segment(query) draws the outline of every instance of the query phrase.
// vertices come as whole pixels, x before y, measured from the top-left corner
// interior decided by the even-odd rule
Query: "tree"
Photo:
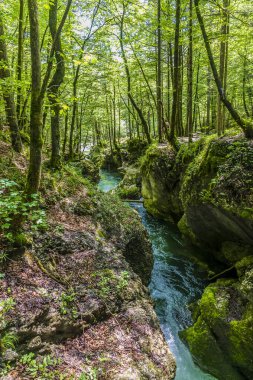
[[[163,109],[162,102],[162,67],[161,57],[162,51],[161,30],[161,2],[162,1],[158,0],[157,5],[157,25],[158,23],[157,31],[157,116],[158,130],[159,142],[163,141],[162,140],[162,107]]]
[[[30,44],[31,54],[32,76],[31,102],[30,115],[30,157],[27,184],[27,191],[29,195],[37,192],[39,188],[41,175],[42,149],[42,127],[43,107],[43,103],[53,65],[53,58],[55,51],[56,45],[67,17],[72,1],[73,0],[68,0],[66,8],[60,23],[55,34],[50,51],[46,72],[41,84],[41,64],[40,43],[39,28],[38,7],[37,0],[28,0],[28,5],[30,24]]]
[[[13,91],[11,81],[10,83],[11,76],[8,63],[7,46],[6,48],[4,29],[4,23],[0,9],[0,77],[5,105],[6,118],[10,128],[11,140],[13,149],[17,152],[22,152],[22,143],[18,123],[16,111],[16,106],[15,104]]]
[[[207,53],[212,71],[219,95],[221,100],[225,106],[236,123],[240,126],[244,133],[247,138],[253,138],[253,126],[252,121],[248,121],[243,119],[227,98],[220,78],[217,69],[212,52],[209,40],[206,31],[204,22],[200,11],[199,4],[199,0],[194,0],[196,12],[199,23],[204,41]]]
[[[56,39],[57,26],[58,0],[53,0],[50,5],[49,16],[49,24],[52,40],[55,40],[55,50],[56,68],[53,76],[49,84],[48,89],[48,95],[51,107],[51,144],[52,148],[51,153],[51,167],[56,169],[60,169],[61,165],[60,142],[60,112],[61,108],[59,100],[59,91],[60,87],[63,82],[65,73],[65,69],[64,56],[62,48],[61,39],[61,34],[59,33]]]
[[[119,38],[122,57],[124,62],[124,66],[126,74],[127,80],[127,91],[128,97],[133,107],[136,111],[141,121],[144,132],[144,133],[149,144],[151,143],[151,140],[148,125],[146,120],[141,109],[137,104],[131,92],[131,79],[129,67],[127,57],[124,48],[124,23],[125,13],[126,11],[125,4],[123,4],[123,11],[120,20],[120,36]]]
[[[172,112],[171,127],[169,139],[173,146],[175,146],[175,132],[177,128],[178,124],[178,114],[179,108],[178,110],[179,98],[179,85],[180,77],[179,54],[179,48],[180,28],[181,6],[181,0],[177,0],[176,3],[176,22],[175,31],[174,54],[174,67],[173,90],[173,99]]]

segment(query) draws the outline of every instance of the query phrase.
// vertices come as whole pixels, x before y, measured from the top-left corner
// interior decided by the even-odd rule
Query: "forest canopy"
[[[188,137],[190,143],[195,134],[209,134],[215,132],[220,136],[228,129],[240,129],[249,138],[253,137],[253,110],[252,73],[253,35],[252,16],[253,6],[250,0],[239,1],[235,0],[206,1],[202,0],[152,1],[115,1],[39,0],[1,2],[0,7],[0,82],[1,86],[0,111],[1,133],[7,134],[5,125],[9,125],[13,148],[19,152],[26,146],[30,146],[30,161],[27,186],[28,193],[37,192],[40,183],[42,154],[43,149],[50,157],[50,166],[55,169],[60,169],[62,162],[79,155],[87,144],[108,145],[112,150],[124,139],[143,139],[150,143],[154,140],[161,142],[169,140],[176,148],[178,137]]]

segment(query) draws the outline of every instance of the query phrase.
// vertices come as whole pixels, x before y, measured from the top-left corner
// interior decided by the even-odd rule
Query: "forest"
[[[28,379],[83,380],[142,380],[146,379],[207,380],[240,380],[253,378],[253,78],[253,5],[251,0],[15,0],[0,2],[0,378],[4,380]]]

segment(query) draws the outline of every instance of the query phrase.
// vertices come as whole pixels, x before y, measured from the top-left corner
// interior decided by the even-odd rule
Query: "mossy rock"
[[[128,163],[133,164],[131,163],[135,163],[140,157],[144,155],[147,148],[148,148],[148,144],[147,141],[134,138],[135,139],[128,140],[126,148],[127,153],[128,153],[127,157]]]
[[[184,237],[188,238],[191,242],[196,243],[196,237],[192,230],[189,226],[187,222],[187,218],[185,213],[180,220],[177,225],[180,231]]]
[[[246,378],[251,379],[253,378],[253,366],[252,362],[253,342],[253,305],[251,305],[246,311],[242,320],[238,321],[231,321],[230,325],[229,336],[230,344],[229,348],[232,361],[236,366],[240,368],[242,373],[244,374]]]
[[[98,165],[94,164],[91,160],[87,159],[83,160],[82,160],[80,164],[81,168],[82,175],[86,178],[88,178],[91,182],[96,183],[98,183],[100,178]]]
[[[147,150],[145,155],[141,161],[142,185],[142,195],[144,199],[144,204],[147,209],[152,215],[161,217],[165,220],[173,220],[178,221],[183,214],[181,202],[179,198],[179,183],[178,179],[180,171],[179,166],[176,165],[176,153],[172,147],[151,145]]]
[[[227,362],[227,359],[223,352],[223,350],[219,347],[215,338],[204,319],[199,317],[197,321],[194,326],[187,329],[180,333],[181,339],[186,342],[192,354],[195,361],[203,370],[208,372],[215,376],[220,380],[243,380],[243,376]]]
[[[137,166],[130,166],[125,169],[125,173],[123,178],[122,180],[117,187],[115,191],[116,194],[122,199],[140,199],[141,195],[141,177],[140,168]]]
[[[251,246],[233,242],[229,241],[227,241],[222,243],[222,247],[221,251],[223,256],[228,260],[228,263],[235,263],[243,259],[244,257],[249,256],[253,254],[253,247]]]
[[[129,186],[119,187],[116,192],[118,196],[122,199],[137,200],[140,198],[140,189],[135,185],[131,185]]]
[[[111,238],[114,244],[117,248],[121,249],[127,261],[129,262],[133,269],[140,277],[143,281],[145,285],[148,285],[153,267],[153,259],[151,245],[146,231],[137,212],[122,202],[119,198],[108,193],[97,193],[93,199],[95,211],[92,216],[93,216],[95,222],[100,224],[106,234],[107,238]]]
[[[253,285],[253,271],[247,269],[239,281],[235,279],[221,279],[206,288],[198,304],[198,313],[193,326],[185,330],[181,335],[184,341],[186,342],[199,365],[204,369],[215,375],[219,379],[240,379],[244,378],[251,379],[253,372],[252,354],[253,346],[253,299],[252,295]]]

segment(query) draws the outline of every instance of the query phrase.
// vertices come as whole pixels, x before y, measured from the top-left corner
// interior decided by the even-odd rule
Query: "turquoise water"
[[[136,203],[130,205],[138,211],[149,234],[152,243],[154,258],[154,265],[149,286],[152,298],[155,302],[155,309],[160,321],[161,328],[163,332],[171,350],[176,358],[177,366],[177,371],[176,380],[210,380],[216,378],[203,372],[199,367],[195,365],[189,351],[179,338],[178,332],[184,329],[191,324],[191,315],[187,305],[201,296],[205,284],[201,270],[196,264],[189,260],[189,256],[194,256],[196,252],[185,244],[177,228],[172,224],[165,223],[154,218],[148,214],[142,204]],[[116,187],[121,178],[118,174],[102,171],[99,185],[99,189],[106,192]]]

